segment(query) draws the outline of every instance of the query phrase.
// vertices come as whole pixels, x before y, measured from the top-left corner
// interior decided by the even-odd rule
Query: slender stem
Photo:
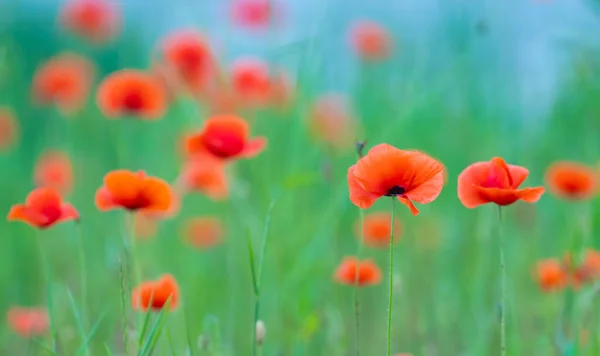
[[[500,273],[501,273],[500,280],[500,290],[501,294],[500,307],[500,317],[501,351],[501,356],[506,356],[506,271],[505,252],[505,248],[504,235],[502,227],[502,211],[501,206],[498,206],[498,214],[499,222],[498,226],[499,236],[499,251]]]
[[[357,272],[355,275],[354,301],[355,325],[355,346],[356,350],[355,352],[357,356],[360,354],[360,314],[358,294],[359,287],[358,284],[359,275]],[[360,261],[360,257],[364,240],[364,213],[363,209],[359,209],[359,226],[360,230],[359,235],[359,239],[356,257]]]
[[[46,286],[46,301],[48,310],[49,322],[49,326],[51,337],[52,352],[57,352],[57,341],[58,337],[55,322],[53,315],[53,302],[51,281],[51,277],[50,264],[44,252],[44,248],[42,244],[41,237],[41,231],[38,231],[37,236],[37,243],[44,275]]]
[[[394,223],[395,203],[396,197],[392,196],[391,219],[389,250],[389,295],[388,318],[387,345],[387,355],[390,356],[391,354],[391,342],[392,320],[393,293],[393,274],[394,244]]]
[[[81,303],[81,313],[82,321],[85,328],[86,325],[86,317],[87,289],[87,273],[85,259],[85,245],[80,221],[75,223],[79,242],[79,253],[80,275],[80,281]]]

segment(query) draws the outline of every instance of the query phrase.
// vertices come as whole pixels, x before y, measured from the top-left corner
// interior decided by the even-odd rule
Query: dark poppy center
[[[126,111],[130,112],[131,113],[135,113],[139,111],[143,108],[144,104],[142,97],[139,93],[135,92],[129,92],[123,99],[123,105]]]
[[[404,187],[396,185],[391,188],[388,191],[385,195],[388,196],[396,196],[401,195],[405,193],[405,191]]]

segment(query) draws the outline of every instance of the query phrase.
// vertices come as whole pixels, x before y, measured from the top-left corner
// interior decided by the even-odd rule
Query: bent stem
[[[360,343],[359,339],[360,333],[360,313],[358,295],[358,290],[359,288],[358,283],[359,277],[359,273],[355,273],[354,289],[354,293],[353,297],[354,301],[355,323],[355,344],[356,352],[355,350],[357,356],[360,354]],[[360,261],[360,257],[363,244],[364,236],[364,211],[361,209],[359,209],[359,226],[360,230],[359,235],[359,239],[356,258]]]
[[[391,354],[391,341],[392,319],[393,293],[393,270],[394,248],[393,250],[394,242],[394,224],[395,202],[396,197],[392,195],[391,219],[389,251],[389,295],[388,318],[387,343],[387,355],[390,356]]]
[[[500,317],[501,351],[501,356],[506,356],[506,269],[505,256],[504,235],[502,227],[502,211],[501,206],[498,206],[498,215],[499,221],[498,228],[499,242],[499,246],[500,278]]]

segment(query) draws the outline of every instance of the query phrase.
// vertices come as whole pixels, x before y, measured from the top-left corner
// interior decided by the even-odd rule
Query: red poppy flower
[[[370,247],[388,247],[391,233],[391,214],[388,212],[378,212],[376,213],[372,213],[364,216],[363,225],[363,240],[364,244]],[[394,218],[394,223],[395,221],[394,230],[395,242],[397,243],[402,232],[401,229],[402,227],[398,218]],[[355,233],[358,239],[360,237],[360,221],[357,221],[355,225]]]
[[[64,203],[60,195],[55,189],[47,187],[42,187],[34,190],[28,195],[25,204],[17,204],[12,207],[8,215],[8,221],[22,221],[40,229],[48,228],[58,223],[70,220],[79,220],[79,212],[70,204]]]
[[[7,314],[7,321],[10,328],[17,334],[22,337],[26,338],[45,335],[49,328],[49,318],[47,310],[43,308],[17,307],[11,307]]]
[[[351,43],[356,53],[364,59],[369,60],[381,60],[386,58],[389,56],[392,49],[392,42],[388,31],[378,23],[366,20],[355,23],[351,30],[350,35]]]
[[[15,118],[13,113],[10,109],[6,108],[0,108],[0,150],[6,150],[12,146],[18,138],[19,128],[18,123]]]
[[[574,282],[579,285],[585,283],[593,282],[600,278],[600,252],[590,249],[585,251],[584,259],[581,264],[574,270],[573,274]],[[569,266],[570,265],[569,261],[566,261],[565,265]]]
[[[164,58],[167,65],[172,68],[177,77],[191,89],[204,89],[214,70],[214,60],[209,46],[205,39],[200,35],[191,31],[185,31],[173,34],[166,38],[163,43]]]
[[[60,24],[67,30],[93,43],[99,44],[106,42],[114,37],[118,32],[120,28],[120,15],[115,3],[107,0],[69,0],[62,9],[60,16]]]
[[[346,257],[338,267],[334,277],[337,282],[342,284],[363,286],[376,285],[381,281],[381,272],[377,265],[371,260],[358,261],[355,257]]]
[[[546,183],[552,193],[561,198],[571,200],[577,200],[590,199],[594,196],[596,188],[596,174],[593,169],[580,163],[563,161],[554,163],[547,169],[545,177]]]
[[[95,71],[94,66],[85,58],[75,54],[65,53],[57,56],[49,60],[40,66],[37,70],[33,80],[32,93],[35,102],[40,105],[49,105],[54,104],[58,106],[63,113],[70,114],[82,108],[88,95],[93,79]]]
[[[376,200],[384,196],[397,197],[399,201],[409,207],[413,215],[418,215],[420,211],[414,206],[413,201],[422,204],[428,204],[437,198],[441,192],[443,185],[443,176],[444,166],[440,163],[426,154],[416,151],[409,151],[401,150],[387,144],[381,144],[374,147],[354,165],[348,169],[348,181],[351,201],[360,208],[366,209],[372,206]]]
[[[162,117],[166,111],[167,99],[164,86],[160,82],[154,75],[140,71],[135,70],[125,69],[113,73],[106,77],[100,85],[97,94],[97,102],[99,107],[103,114],[109,118],[115,118],[123,116],[135,116],[146,119],[158,119]]]
[[[185,164],[179,179],[179,183],[181,184],[184,191],[188,191],[197,192],[205,195],[214,200],[219,200],[226,199],[229,195],[229,187],[226,176],[223,162],[212,157],[212,156],[203,155],[194,158]]]
[[[320,141],[325,142],[338,149],[352,147],[356,138],[356,120],[350,109],[347,98],[338,94],[327,94],[322,96],[314,103],[310,112],[309,121],[309,125],[310,131],[315,138]]]
[[[509,165],[501,158],[495,157],[489,162],[478,162],[471,165],[461,172],[458,178],[458,197],[465,207],[470,208],[474,208],[480,205],[490,203],[494,203],[501,206],[508,205],[520,200],[530,203],[537,202],[545,191],[543,187],[518,189],[530,172],[525,168],[513,165]]]
[[[179,287],[174,277],[169,274],[165,274],[155,281],[148,281],[141,284],[132,291],[132,305],[135,310],[147,311],[151,309],[154,311],[160,311],[169,302],[169,309],[172,310],[176,309],[179,303],[179,295],[180,297]]]
[[[246,28],[263,28],[268,26],[271,20],[273,13],[273,9],[270,0],[235,0],[231,9],[232,20],[239,25]]]
[[[121,208],[124,209],[149,213],[159,213],[169,211],[173,203],[173,195],[170,186],[164,181],[158,178],[147,176],[144,171],[133,172],[125,170],[116,170],[107,174],[104,179],[104,185],[96,192],[96,205],[100,211],[104,211]]]
[[[221,220],[217,217],[207,216],[209,217],[201,217],[190,219],[185,226],[185,240],[192,246],[199,249],[206,249],[220,244],[223,240],[225,232],[225,227]]]
[[[262,60],[255,58],[243,58],[238,60],[232,65],[231,76],[232,84],[236,99],[245,106],[261,106],[268,103],[271,90],[271,80],[268,65]]]
[[[209,153],[215,157],[224,160],[228,159],[247,158],[255,157],[264,150],[267,144],[267,139],[263,137],[249,139],[249,127],[246,121],[239,117],[232,115],[219,115],[206,120],[203,129],[200,133],[189,136],[186,140],[186,150],[189,154],[193,155]]]
[[[50,150],[45,152],[39,157],[34,170],[34,181],[37,186],[43,186],[52,187],[63,194],[67,194],[71,192],[73,185],[73,168],[70,159],[66,152]]]
[[[540,286],[543,290],[548,292],[562,289],[570,282],[569,273],[563,264],[558,259],[548,259],[538,262],[536,269],[537,279]]]

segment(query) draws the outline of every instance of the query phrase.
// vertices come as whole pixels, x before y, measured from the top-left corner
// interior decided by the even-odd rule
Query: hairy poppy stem
[[[499,251],[500,273],[501,273],[500,280],[500,290],[501,294],[500,307],[500,326],[501,346],[500,344],[501,352],[501,356],[506,356],[506,269],[505,256],[504,235],[502,227],[502,209],[500,205],[498,207],[498,213],[499,223],[498,227],[499,241]]]
[[[359,274],[357,270],[355,274],[354,299],[355,325],[355,339],[356,355],[358,356],[360,353],[360,314],[358,294],[358,290],[359,288],[358,284],[359,278]],[[363,209],[359,209],[359,224],[360,228],[359,239],[356,257],[359,261],[360,259],[364,237],[364,213]]]
[[[395,203],[396,197],[392,195],[391,219],[390,226],[391,234],[390,232],[389,253],[389,295],[388,318],[387,343],[387,355],[390,356],[391,354],[391,341],[392,319],[393,295],[393,276],[394,242],[394,223]]]

